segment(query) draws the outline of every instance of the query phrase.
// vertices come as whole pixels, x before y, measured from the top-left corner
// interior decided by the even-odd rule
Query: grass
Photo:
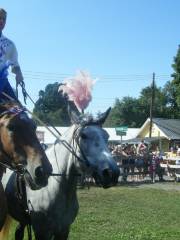
[[[78,190],[78,195],[80,206],[79,214],[71,228],[69,240],[146,240],[180,240],[180,192],[176,191],[168,191],[156,189],[130,187],[126,186],[120,187],[118,186],[107,190],[92,187],[90,190],[85,189],[83,190]],[[14,231],[15,225],[12,225],[10,237],[6,240],[14,240]]]

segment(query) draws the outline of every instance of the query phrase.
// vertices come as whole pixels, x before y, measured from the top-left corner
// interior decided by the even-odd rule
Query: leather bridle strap
[[[0,161],[0,166],[5,167],[3,168],[7,168],[12,171],[17,173],[17,174],[22,176],[23,175],[25,174],[26,170],[22,164],[18,164],[14,167],[6,163]]]
[[[27,225],[28,240],[32,240],[32,226],[31,222],[30,211],[28,206],[27,195],[26,188],[26,184],[23,176],[19,175],[16,172],[16,188],[18,201],[22,208],[23,208],[27,222],[26,227]]]
[[[73,139],[76,143],[79,149],[80,153],[83,158],[83,159],[79,157],[77,158],[80,162],[84,162],[85,163],[88,168],[89,166],[90,165],[88,160],[83,150],[82,150],[80,146],[80,140],[79,142],[80,135],[79,137],[81,130],[82,132],[82,127],[79,131],[80,126],[79,128],[76,128],[73,135]],[[85,127],[84,125],[83,127]]]

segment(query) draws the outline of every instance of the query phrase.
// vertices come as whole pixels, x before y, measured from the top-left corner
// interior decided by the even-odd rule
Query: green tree
[[[47,124],[59,126],[69,126],[70,124],[70,120],[67,109],[68,103],[67,99],[63,96],[61,92],[58,92],[59,85],[56,81],[56,83],[47,85],[44,92],[43,90],[39,91],[39,98],[36,103],[33,112],[34,114]]]
[[[152,115],[153,113],[153,117],[157,117],[166,118],[168,114],[167,107],[167,97],[164,92],[162,88],[156,86],[156,83],[154,86],[154,97],[153,110]],[[139,99],[141,111],[145,118],[148,118],[150,114],[150,107],[152,96],[152,88],[153,87],[149,86],[141,90]]]
[[[125,97],[124,96],[122,100],[116,99],[114,107],[113,107],[110,115],[106,121],[105,126],[108,127],[113,127],[122,125],[126,125],[129,127],[140,127],[150,115],[150,105],[152,94],[152,87],[148,86],[141,91],[139,98]],[[167,117],[170,111],[169,110],[167,106],[167,97],[164,92],[162,88],[157,88],[155,84],[154,91],[154,100],[153,113],[153,117]]]
[[[113,107],[109,116],[105,123],[105,126],[108,127],[114,127],[122,125],[126,125],[129,127],[136,127],[140,125],[141,123],[139,113],[139,103],[138,99],[130,97],[124,97],[122,100],[116,99],[114,107]]]
[[[171,83],[171,90],[173,90],[173,96],[175,101],[174,102],[172,106],[174,110],[175,114],[176,114],[177,111],[179,114],[180,108],[180,46],[179,44],[177,54],[174,58],[174,64],[173,62],[172,67],[174,71],[174,73],[172,75],[173,79]]]
[[[179,111],[179,107],[177,105],[176,96],[175,85],[171,82],[173,81],[168,81],[165,85],[163,89],[163,92],[166,98],[167,103],[166,104],[166,117],[169,118],[179,118],[180,116]]]

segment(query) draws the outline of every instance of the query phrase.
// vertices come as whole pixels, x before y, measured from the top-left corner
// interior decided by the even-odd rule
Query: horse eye
[[[11,131],[14,131],[16,128],[15,124],[12,123],[8,125],[8,129]]]
[[[104,137],[107,141],[109,138],[109,134],[106,132],[104,132]]]
[[[109,135],[107,134],[106,133],[105,137],[108,141],[109,138]]]
[[[31,124],[32,128],[32,129],[36,130],[37,128],[37,127],[36,123],[32,120]]]
[[[85,133],[81,133],[81,138],[85,140],[86,138],[87,140],[87,135]]]

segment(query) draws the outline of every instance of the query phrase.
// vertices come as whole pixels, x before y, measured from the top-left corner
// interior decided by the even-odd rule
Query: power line
[[[151,77],[152,74],[92,74],[90,75],[105,79],[120,78],[132,78],[130,77],[140,78]],[[30,71],[26,70],[22,72],[24,74],[32,76],[43,76],[47,77],[52,76],[61,77],[71,77],[75,75],[70,73],[65,73],[49,72],[44,72]],[[157,74],[157,77],[171,77],[171,74]]]
[[[128,78],[118,78],[104,79],[100,78],[102,79],[98,79],[96,83],[104,83],[121,82],[135,82],[139,81],[137,82],[144,81],[149,81],[152,79],[148,78],[133,78],[135,79],[131,78],[132,79]],[[34,80],[47,81],[52,82],[52,81],[56,82],[60,82],[64,80],[64,78],[62,77],[56,78],[58,77],[46,77],[29,75],[24,74],[24,77],[25,79]],[[165,77],[161,78],[157,77],[156,80],[156,82],[161,81],[166,81],[170,80],[170,77],[166,77],[165,79]],[[14,75],[10,75],[11,78]]]

